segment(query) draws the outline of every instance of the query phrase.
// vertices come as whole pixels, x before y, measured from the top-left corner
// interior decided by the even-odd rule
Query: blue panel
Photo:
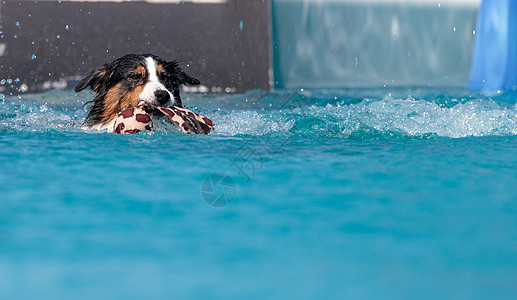
[[[469,88],[475,90],[515,89],[517,85],[517,0],[492,0],[482,2],[478,16],[474,51]]]

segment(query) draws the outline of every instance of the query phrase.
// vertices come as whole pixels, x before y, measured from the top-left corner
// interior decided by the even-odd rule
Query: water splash
[[[275,92],[253,91],[245,94],[233,95],[184,94],[184,102],[189,107],[211,118],[216,125],[213,135],[220,136],[253,136],[276,137],[327,138],[347,139],[352,138],[376,138],[380,137],[401,138],[419,138],[440,137],[457,138],[473,136],[508,136],[517,134],[517,108],[511,96],[492,98],[480,95],[455,96],[453,92],[420,96],[401,96],[394,93],[389,96],[380,96],[378,91],[367,90],[363,91],[347,91],[339,93],[335,91],[307,91],[303,94],[290,92]],[[49,93],[6,98],[0,105],[0,131],[42,131],[51,130],[64,131],[77,131],[86,114],[86,109],[81,105],[93,96],[86,93],[77,94],[67,91],[54,91]]]
[[[283,133],[288,136],[312,138],[356,138],[384,136],[395,137],[422,137],[427,138],[431,136],[457,138],[472,136],[500,136],[517,134],[517,107],[506,99],[493,99],[481,96],[477,97],[469,96],[459,97],[439,95],[416,99],[411,97],[399,98],[391,96],[360,99],[356,97],[330,96],[325,94],[317,96],[311,95],[305,98],[305,104],[286,109],[278,104],[271,105],[279,95],[267,95],[261,102],[256,99],[253,100],[259,110],[234,109],[229,112],[216,114],[214,121],[220,126],[215,133],[226,135],[246,134],[251,135],[266,135]]]
[[[0,132],[19,131],[26,131],[69,130],[75,128],[82,117],[82,112],[79,113],[75,110],[68,111],[66,110],[56,110],[44,105],[2,102],[0,105]]]
[[[298,127],[293,132],[300,135],[311,135],[347,138],[356,135],[366,136],[372,133],[378,133],[391,136],[401,136],[424,137],[431,135],[455,138],[471,136],[506,135],[512,135],[517,134],[517,112],[514,106],[503,108],[493,100],[474,100],[451,107],[444,107],[432,102],[421,100],[415,100],[411,98],[403,99],[395,99],[387,98],[380,101],[366,100],[358,104],[342,106],[336,106],[328,105],[324,107],[318,107],[314,106],[304,111],[300,111],[297,120]]]

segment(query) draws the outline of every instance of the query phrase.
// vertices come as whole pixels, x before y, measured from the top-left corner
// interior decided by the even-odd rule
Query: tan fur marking
[[[145,84],[137,87],[125,95],[124,96],[121,100],[120,112],[122,110],[129,109],[134,107],[138,104],[139,100],[139,97],[145,87]]]
[[[100,115],[103,123],[107,123],[111,121],[120,111],[119,109],[120,105],[119,103],[122,96],[123,96],[123,92],[121,88],[121,82],[109,90],[106,95],[104,99],[103,111]]]
[[[145,67],[141,66],[137,66],[135,70],[135,72],[139,73],[143,76],[144,76],[146,72]]]
[[[139,100],[139,96],[142,92],[145,86],[145,85],[138,86],[133,91],[127,92],[121,89],[121,82],[108,91],[104,100],[104,108],[101,114],[102,122],[104,123],[108,123],[114,119],[121,111],[132,108],[136,106]]]
[[[159,77],[160,75],[164,70],[164,69],[163,65],[159,64],[161,65],[158,65],[156,69],[157,69],[157,73]]]

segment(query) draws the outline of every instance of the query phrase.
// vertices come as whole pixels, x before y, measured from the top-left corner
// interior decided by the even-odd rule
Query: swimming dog
[[[179,66],[177,61],[166,61],[152,54],[130,54],[103,65],[93,71],[79,82],[75,88],[75,92],[80,92],[89,86],[95,93],[95,98],[85,104],[92,104],[83,124],[83,128],[113,131],[113,125],[118,114],[122,111],[133,108],[142,100],[152,105],[168,107],[173,106],[182,107],[179,88],[181,84],[199,85],[200,81],[186,74]]]

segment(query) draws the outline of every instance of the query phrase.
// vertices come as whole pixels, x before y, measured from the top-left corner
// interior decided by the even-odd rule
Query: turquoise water
[[[213,119],[217,129],[208,136],[183,134],[165,131],[127,136],[84,131],[78,127],[86,115],[82,104],[93,95],[62,92],[8,97],[0,104],[0,178],[2,206],[0,210],[0,299],[137,299],[170,298],[225,299],[333,299],[412,298],[509,299],[517,295],[517,110],[514,95],[473,95],[461,90],[378,90],[251,92],[239,95],[186,94],[187,106]],[[230,204],[220,207],[209,206],[203,197],[207,195],[205,178],[219,178],[217,174],[226,174],[223,184],[215,187],[212,195],[223,195]]]

